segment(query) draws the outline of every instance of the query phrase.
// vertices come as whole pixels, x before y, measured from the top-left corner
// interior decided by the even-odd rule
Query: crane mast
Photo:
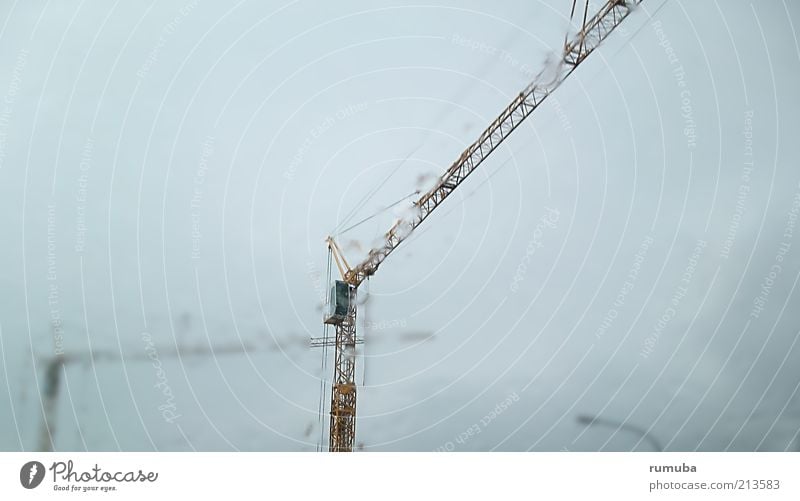
[[[351,269],[333,237],[328,237],[327,243],[342,277],[333,287],[330,301],[334,308],[339,308],[325,319],[325,323],[335,325],[335,343],[334,373],[331,392],[329,452],[352,452],[355,436],[356,398],[355,369],[356,345],[359,341],[356,335],[357,289],[363,281],[374,274],[386,258],[508,137],[612,32],[642,0],[607,0],[593,17],[587,19],[589,1],[585,5],[582,28],[570,39],[566,40],[559,59],[539,72],[534,79],[500,114],[439,178],[433,187],[412,203],[415,211],[411,218],[397,220],[385,235],[382,245],[369,251],[365,259]]]

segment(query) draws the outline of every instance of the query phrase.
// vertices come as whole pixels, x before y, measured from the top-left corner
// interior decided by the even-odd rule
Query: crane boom
[[[583,26],[571,39],[566,40],[559,60],[539,72],[534,79],[500,114],[437,180],[436,184],[413,203],[416,212],[410,219],[398,219],[385,235],[382,245],[369,251],[367,257],[351,269],[332,237],[328,237],[327,242],[348,289],[345,314],[338,320],[330,322],[336,324],[334,377],[332,388],[329,451],[352,451],[355,434],[356,387],[355,383],[356,305],[355,295],[360,284],[375,273],[384,260],[505,140],[614,30],[642,0],[607,0],[593,17],[587,20],[585,12]]]
[[[384,245],[370,251],[366,258],[346,273],[345,281],[356,286],[375,273],[383,261],[499,146],[574,70],[588,55],[596,49],[642,0],[609,0],[602,7],[571,40],[566,42],[561,58],[554,68],[544,68],[533,80],[460,156],[440,177],[435,185],[414,202],[417,212],[413,218],[396,222],[385,235]]]

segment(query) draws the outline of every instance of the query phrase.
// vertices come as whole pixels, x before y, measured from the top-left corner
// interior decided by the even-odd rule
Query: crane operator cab
[[[336,280],[331,288],[324,319],[325,324],[340,324],[346,319],[352,301],[355,295],[355,287],[343,281]]]

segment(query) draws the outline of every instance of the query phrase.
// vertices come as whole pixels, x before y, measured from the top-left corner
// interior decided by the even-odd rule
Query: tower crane
[[[357,290],[364,280],[375,274],[379,267],[396,248],[443,203],[446,198],[529,116],[533,113],[612,32],[643,0],[607,0],[593,17],[588,18],[589,0],[584,7],[582,28],[571,38],[566,39],[558,61],[539,72],[531,83],[521,91],[501,113],[437,180],[434,186],[413,202],[414,215],[397,220],[384,236],[383,244],[371,250],[361,262],[351,267],[333,237],[329,236],[326,242],[341,275],[341,280],[334,280],[323,323],[335,326],[335,337],[332,343],[335,349],[330,408],[329,452],[352,452],[355,436],[356,404],[355,362],[356,358],[355,346],[364,341],[356,337]],[[571,17],[574,17],[577,0],[573,0]]]

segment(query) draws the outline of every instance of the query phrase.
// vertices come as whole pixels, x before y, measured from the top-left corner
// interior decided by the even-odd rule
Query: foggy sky
[[[318,414],[321,376],[327,388],[333,366],[306,342],[322,334],[320,302],[328,285],[325,238],[365,196],[381,186],[349,220],[355,223],[418,189],[447,168],[562,46],[570,2],[310,2],[85,2],[6,2],[0,6],[0,226],[3,235],[0,316],[0,450],[35,450],[41,441],[47,362],[59,352],[68,356],[55,406],[52,438],[58,450],[315,450],[323,432]],[[364,346],[360,354],[357,441],[366,450],[647,450],[650,443],[628,427],[580,424],[579,415],[597,416],[646,430],[669,450],[783,450],[796,448],[800,420],[800,318],[796,288],[800,272],[800,142],[800,51],[795,30],[800,14],[795,2],[647,1],[361,287]],[[351,264],[358,261],[404,209],[402,204],[337,237]]]

